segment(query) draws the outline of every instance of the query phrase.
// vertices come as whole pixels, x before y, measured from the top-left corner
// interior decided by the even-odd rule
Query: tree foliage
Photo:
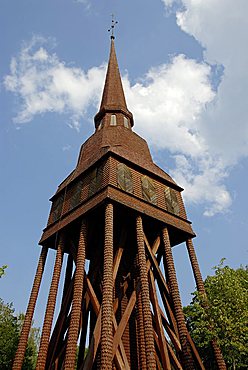
[[[13,307],[12,303],[5,304],[1,298],[0,301],[0,370],[9,370],[12,368],[12,364],[17,347],[21,329],[24,319],[24,315],[15,316]],[[39,340],[39,329],[36,328],[32,328],[30,334],[26,351],[23,365],[22,370],[31,370],[35,369],[36,359],[37,355],[37,351]]]
[[[4,266],[0,266],[0,278],[5,274],[5,270],[7,267],[7,265],[2,265]]]
[[[193,293],[193,299],[190,305],[184,308],[188,326],[191,334],[202,355],[207,369],[215,369],[212,350],[210,344],[211,339],[216,339],[221,349],[229,370],[230,369],[248,369],[248,271],[247,267],[241,267],[236,270],[224,265],[224,258],[219,265],[214,268],[215,272],[215,276],[208,276],[204,282],[207,295],[207,300],[197,292]]]

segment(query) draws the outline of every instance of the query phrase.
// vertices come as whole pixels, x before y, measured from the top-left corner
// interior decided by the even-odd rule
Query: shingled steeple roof
[[[110,53],[107,72],[104,86],[100,108],[99,112],[95,115],[95,124],[96,130],[107,113],[114,114],[121,114],[125,117],[130,121],[130,126],[133,127],[133,117],[132,113],[128,110],[124,93],[117,59],[115,49],[114,41],[114,37],[111,37],[111,42]],[[107,126],[106,122],[103,122],[105,127]]]
[[[112,35],[111,40],[111,46],[107,72],[99,111],[94,118],[96,130],[94,134],[82,145],[77,165],[74,171],[61,184],[58,189],[57,193],[67,186],[85,171],[86,171],[102,158],[108,155],[117,156],[123,160],[153,174],[163,179],[168,183],[179,190],[183,190],[178,187],[171,177],[156,165],[154,164],[146,141],[138,135],[131,129],[133,125],[133,116],[127,107],[117,60],[114,43],[114,38]]]

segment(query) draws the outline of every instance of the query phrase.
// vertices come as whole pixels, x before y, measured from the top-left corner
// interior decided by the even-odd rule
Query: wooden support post
[[[113,335],[113,206],[110,202],[106,207],[105,212],[105,229],[104,250],[103,277],[102,307],[101,326],[101,370],[112,370],[112,357]]]
[[[66,271],[65,275],[63,291],[62,300],[62,306],[67,294],[68,289],[71,283],[73,267],[73,258],[71,254],[68,254],[67,260]]]
[[[13,366],[13,370],[21,370],[28,340],[28,338],[31,326],[35,307],[38,295],[42,277],[46,260],[47,254],[47,248],[43,246],[40,256],[38,264],[30,297],[22,329],[17,350],[14,361]]]
[[[73,276],[67,290],[67,292],[62,301],[60,313],[59,314],[51,336],[48,349],[47,356],[46,368],[51,369],[52,365],[55,360],[58,349],[63,337],[67,327],[67,317],[70,309],[73,291],[74,280],[74,276]]]
[[[89,304],[90,300],[88,296],[87,295],[87,300],[85,299],[82,306],[82,317],[81,322],[82,320],[81,336],[79,346],[79,351],[77,365],[77,369],[81,368],[82,365],[84,360],[85,352],[85,348],[87,332],[88,323],[89,315]]]
[[[160,313],[160,309],[156,292],[156,288],[153,274],[151,270],[149,272],[150,281],[150,285],[151,299],[153,305],[153,309],[157,332],[159,345],[159,351],[161,356],[163,368],[165,370],[171,370],[170,360],[169,357],[168,353],[166,340],[164,334],[161,315]]]
[[[113,358],[116,353],[118,346],[120,342],[125,329],[127,325],[131,314],[136,302],[136,293],[134,290],[130,298],[127,306],[124,313],[123,314],[120,322],[119,325],[116,330],[113,340]]]
[[[65,363],[64,370],[75,369],[75,362],[76,358],[77,344],[79,329],[81,309],[83,291],[84,277],[86,240],[86,226],[83,220],[81,227],[78,247],[75,277],[73,297],[71,315],[70,323],[68,333],[68,337],[66,349]]]
[[[137,244],[138,248],[138,257],[139,271],[141,287],[141,296],[143,312],[144,329],[146,348],[146,361],[148,370],[155,370],[156,368],[155,348],[154,344],[153,331],[152,319],[150,305],[149,288],[148,281],[148,277],[146,265],[146,260],[144,240],[144,235],[141,216],[137,216],[136,221]]]
[[[194,364],[189,343],[187,337],[187,329],[181,302],[177,280],[170,242],[167,228],[162,229],[162,234],[164,246],[164,255],[168,273],[170,291],[174,307],[175,315],[179,332],[179,336],[182,348],[182,359],[185,370],[194,370]]]
[[[91,370],[96,354],[100,340],[101,330],[101,325],[100,327],[101,319],[101,310],[98,315],[98,309],[96,313],[97,315],[97,320],[95,326],[94,331],[89,348],[87,356],[83,365],[79,366],[79,370]],[[152,254],[156,254],[160,244],[160,239],[156,239],[156,240],[152,248]],[[141,302],[140,285],[140,279],[135,288],[136,294]],[[114,302],[114,315],[118,308],[120,298],[117,297]],[[118,250],[115,257],[115,261],[119,266],[120,261],[119,254]],[[123,286],[123,296],[128,288],[128,284],[126,280]],[[149,271],[151,264],[149,260],[145,262],[147,271]],[[91,301],[93,307],[97,308],[97,302]],[[118,270],[118,267],[114,265],[113,270],[114,272]],[[146,361],[144,362],[145,366],[143,367],[138,367],[143,369],[147,369],[146,365]],[[142,301],[141,304],[141,309],[140,311],[142,315]],[[144,357],[145,355],[145,341],[144,344]],[[114,321],[113,323],[115,327],[115,319],[113,315]],[[114,279],[117,277],[115,272]],[[142,324],[143,322],[143,314],[142,316]],[[124,357],[122,353],[123,359]],[[124,361],[125,363],[125,358]]]
[[[164,307],[171,322],[175,332],[178,337],[178,330],[176,321],[171,306],[171,299],[169,289],[164,277],[160,269],[157,261],[154,254],[149,245],[147,238],[145,236],[145,241],[146,247],[148,254],[149,262],[150,260],[154,270],[154,275],[156,276],[159,288],[160,288],[161,296],[162,300],[164,304]]]
[[[88,277],[86,278],[87,288],[87,295],[90,299],[92,307],[95,312],[97,319],[94,330],[91,340],[87,356],[84,363],[81,366],[81,362],[79,365],[79,370],[86,370],[91,369],[95,358],[100,340],[101,330],[101,314],[100,305],[94,291],[92,286]],[[113,272],[113,287],[115,281],[121,258],[123,252],[123,248],[118,248],[114,259]],[[114,312],[118,309],[116,308]]]
[[[204,284],[200,270],[196,254],[194,248],[193,244],[192,239],[187,239],[186,244],[190,260],[197,287],[198,292],[204,297],[205,295],[206,304],[205,302],[206,307],[208,305],[207,300],[206,292],[205,289]],[[219,370],[226,370],[226,365],[221,351],[217,343],[216,339],[212,339],[211,343],[214,353],[216,362]]]
[[[144,329],[143,314],[142,305],[141,294],[137,294],[137,312],[138,316],[137,321],[138,340],[138,344],[139,364],[139,368],[142,369],[146,369],[146,357],[145,344]],[[138,257],[137,255],[136,262],[136,266],[138,270]],[[137,288],[137,280],[136,282],[136,290]]]
[[[160,307],[160,312],[162,320],[163,325],[166,331],[169,336],[171,341],[174,346],[177,353],[179,353],[181,350],[181,344],[176,335],[171,328],[171,327],[168,322],[161,308]]]
[[[58,288],[63,260],[64,239],[62,235],[59,240],[56,256],[53,275],[50,288],[47,304],[43,327],[42,331],[40,344],[36,368],[40,370],[45,369],[49,342],[52,324],[54,313]]]

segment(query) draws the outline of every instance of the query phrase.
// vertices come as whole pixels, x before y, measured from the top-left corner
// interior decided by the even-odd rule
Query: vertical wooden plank
[[[158,300],[156,292],[156,288],[154,279],[152,271],[150,270],[149,274],[150,280],[150,284],[151,300],[153,305],[153,309],[156,325],[158,338],[161,357],[164,370],[171,370],[170,360],[169,357],[167,349],[167,345],[163,330],[162,322]]]
[[[141,296],[143,312],[144,327],[145,339],[146,351],[146,355],[147,369],[151,370],[155,370],[156,368],[155,348],[154,345],[153,330],[152,319],[150,305],[148,278],[146,263],[145,247],[144,242],[144,235],[141,216],[137,216],[136,221],[136,226],[138,254],[139,272],[141,288]]]
[[[185,370],[194,370],[195,368],[193,360],[189,343],[187,337],[187,329],[182,307],[178,285],[171,247],[167,228],[163,228],[162,233],[164,246],[165,260],[167,268],[170,286],[170,291],[173,302],[175,314],[176,319],[179,333],[179,336],[182,348],[182,359]]]
[[[68,337],[66,349],[65,362],[65,370],[75,369],[75,365],[79,328],[81,309],[83,291],[84,277],[85,260],[86,238],[86,226],[84,220],[81,225],[80,232],[77,257],[74,286],[71,315],[69,328],[68,333]]]
[[[20,337],[18,346],[13,365],[13,370],[21,370],[23,362],[29,335],[30,330],[32,323],[33,316],[37,299],[43,273],[47,255],[47,248],[43,247],[40,255],[35,276],[33,285],[25,317]]]
[[[112,356],[113,334],[113,205],[110,203],[108,203],[105,209],[105,229],[104,252],[103,281],[102,306],[101,333],[101,370],[112,370]]]
[[[51,330],[55,307],[58,288],[60,277],[61,269],[63,260],[64,238],[61,236],[59,240],[53,274],[49,293],[44,321],[41,337],[40,345],[39,350],[36,367],[40,370],[44,370],[46,364],[47,354],[49,342]]]

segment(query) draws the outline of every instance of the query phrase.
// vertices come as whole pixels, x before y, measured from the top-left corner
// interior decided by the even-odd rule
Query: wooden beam
[[[152,369],[156,370],[156,363],[154,342],[153,333],[152,319],[150,305],[149,288],[147,271],[146,262],[145,245],[144,240],[144,234],[141,215],[136,217],[136,232],[138,255],[138,260],[139,272],[141,291],[142,307],[143,311],[144,325],[145,340],[146,350],[146,360],[148,369],[152,370]]]
[[[160,312],[162,320],[162,322],[166,331],[168,334],[174,346],[176,351],[179,352],[181,351],[181,345],[179,340],[178,339],[178,338],[171,328],[169,323],[166,318],[161,308],[160,307]]]
[[[119,344],[120,352],[118,348],[117,348],[115,356],[116,356],[116,360],[115,362],[118,368],[118,369],[129,370],[130,368],[128,360],[126,354],[124,346],[122,342],[122,340],[120,340]],[[114,314],[113,319],[114,329],[116,332],[117,328],[117,322]]]
[[[97,316],[97,320],[87,356],[83,369],[90,369],[93,364],[96,354],[97,350],[100,340],[101,326],[100,328],[101,318],[101,307],[90,281],[88,277],[86,277],[87,293],[90,299],[93,308]],[[118,350],[116,354],[118,367],[123,369],[121,362],[124,360],[124,369],[128,369],[129,365],[126,356],[122,342],[120,347],[123,360],[120,355]],[[120,262],[123,251],[122,247],[118,249],[115,256],[113,267],[113,271],[115,272],[113,277],[115,281]],[[113,316],[113,322],[116,331],[117,325],[115,316]]]
[[[37,360],[37,367],[40,370],[44,370],[46,365],[47,355],[52,324],[54,313],[60,277],[63,260],[64,241],[64,237],[61,236],[59,240],[54,267],[54,269],[51,283],[48,297],[45,315],[41,338],[38,355]]]
[[[47,254],[48,249],[44,246],[41,251],[37,268],[29,301],[20,337],[18,346],[13,365],[13,370],[21,370],[25,354],[27,344],[35,308],[39,291],[42,278],[46,260]]]
[[[164,335],[162,322],[158,300],[156,292],[156,288],[154,279],[152,271],[150,270],[149,274],[150,290],[150,294],[153,307],[154,315],[156,326],[158,337],[160,351],[162,362],[162,363],[164,370],[171,370],[171,367],[169,358],[167,348],[166,340]]]
[[[192,339],[189,333],[187,333],[187,337],[192,349],[194,355],[199,366],[201,370],[205,370],[205,368],[200,357],[198,352]]]
[[[65,323],[70,308],[73,290],[74,279],[74,275],[71,280],[70,284],[64,297],[63,303],[61,306],[61,308],[55,325],[53,331],[49,344],[48,353],[47,357],[48,361],[46,365],[49,369],[54,361],[55,356],[62,334],[65,329]]]
[[[183,368],[179,361],[170,345],[168,343],[168,348],[171,358],[173,364],[173,368],[175,368],[175,370],[183,370]]]
[[[162,290],[161,295],[164,305],[165,309],[172,324],[175,332],[179,337],[177,323],[174,316],[173,311],[171,307],[170,300],[170,292],[168,286],[162,273],[159,266],[153,251],[152,250],[146,237],[145,235],[145,240],[146,248],[148,253],[148,257],[152,264],[154,269],[154,273],[158,281],[158,284],[161,289],[159,290]]]
[[[86,225],[83,219],[80,229],[79,241],[78,245],[77,260],[75,274],[74,287],[72,303],[70,322],[68,332],[68,338],[66,347],[65,362],[64,369],[67,370],[72,369],[74,370],[75,366],[76,357],[77,345],[79,330],[82,301],[84,278],[85,265],[86,243]]]
[[[113,266],[113,280],[115,281],[119,267],[121,259],[123,252],[123,248],[119,247],[117,250],[116,254],[115,255]]]
[[[113,357],[115,354],[117,349],[124,331],[127,325],[131,314],[136,302],[136,291],[133,291],[133,292],[129,300],[128,304],[122,317],[118,327],[115,333],[113,340]]]
[[[178,328],[180,341],[182,348],[182,355],[183,367],[187,370],[194,370],[195,366],[192,355],[190,346],[187,337],[187,329],[180,296],[176,274],[171,247],[168,230],[165,226],[162,231],[165,258],[168,274],[170,286],[171,296],[173,301],[173,305]]]
[[[89,309],[89,304],[90,300],[88,294],[86,299],[85,297],[85,299],[82,306],[82,310],[81,329],[81,334],[79,346],[79,351],[77,364],[77,368],[78,368],[83,364],[85,352],[85,347],[87,332],[88,325]]]
[[[98,315],[93,334],[90,344],[88,353],[84,362],[85,363],[80,366],[79,370],[90,370],[93,364],[97,351],[100,340],[101,326],[101,310],[100,310]],[[122,249],[118,247],[117,253],[115,257],[115,263],[113,267],[113,271],[118,271],[118,267],[120,263],[121,258],[120,255],[122,252],[118,249]],[[158,237],[155,241],[152,248],[153,253],[156,253],[160,245],[160,238]],[[116,298],[114,302],[114,315],[116,311],[117,311],[119,303],[119,298]],[[121,293],[125,294],[125,293],[128,288],[128,283],[129,282],[125,281],[123,287],[123,292]],[[147,260],[146,265],[147,270],[149,271],[151,264],[149,260]],[[140,284],[138,283],[136,289],[135,288],[136,295],[140,288]],[[114,276],[114,281],[116,278],[116,272]],[[125,360],[124,361],[126,367],[128,365],[127,364]],[[87,288],[87,292],[89,295],[89,292]],[[123,354],[123,351],[120,352]],[[96,309],[97,305],[95,305]]]

